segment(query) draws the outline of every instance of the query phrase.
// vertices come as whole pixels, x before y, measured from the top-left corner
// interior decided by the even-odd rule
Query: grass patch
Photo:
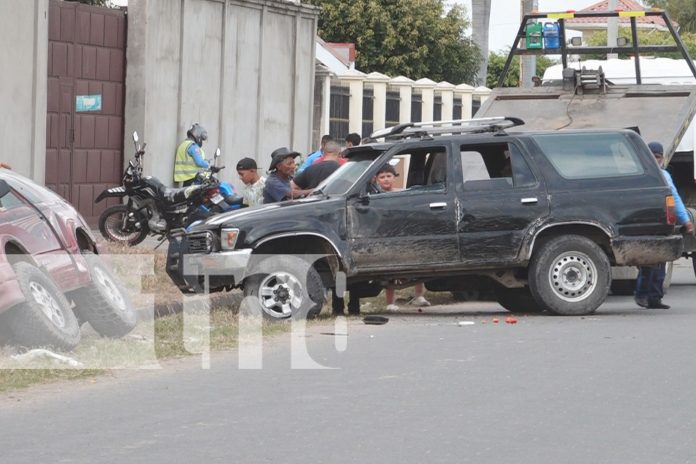
[[[38,383],[84,379],[107,373],[112,369],[158,367],[160,361],[190,356],[204,350],[221,351],[233,349],[238,345],[240,334],[238,309],[243,295],[238,291],[213,295],[209,302],[200,306],[201,311],[183,314],[183,296],[165,273],[166,247],[154,250],[143,247],[126,247],[102,242],[99,247],[103,256],[113,255],[111,262],[116,274],[120,277],[133,302],[142,304],[143,294],[154,297],[156,319],[139,323],[135,330],[124,338],[116,340],[102,338],[88,326],[84,326],[82,341],[76,350],[66,355],[82,364],[79,368],[68,368],[50,359],[16,361],[13,356],[22,353],[13,347],[0,348],[0,393],[25,388]],[[361,299],[361,312],[365,314],[385,312],[386,299],[383,293],[377,297]],[[264,321],[261,332],[265,337],[288,331],[292,325],[288,323],[269,323]],[[451,303],[455,301],[449,292],[426,294],[432,305]],[[397,291],[397,304],[407,309],[406,303],[413,297],[413,287]],[[330,300],[314,324],[322,324],[331,319]],[[145,318],[152,319],[151,306]]]
[[[87,379],[104,373],[105,371],[101,370],[85,369],[2,369],[0,372],[0,392],[7,392],[26,388],[39,383]]]
[[[184,297],[165,273],[166,249],[152,250],[141,247],[132,248],[104,243],[100,247],[102,255],[112,255],[111,264],[136,306],[142,301],[142,294],[151,295],[154,299],[156,317],[152,321],[152,314],[146,314],[147,321],[141,321],[131,334],[116,340],[101,337],[87,325],[83,326],[81,343],[72,353],[60,353],[82,364],[81,368],[73,368],[49,358],[15,360],[13,356],[22,355],[22,350],[9,346],[0,349],[0,393],[25,388],[38,383],[85,379],[106,373],[114,369],[159,367],[159,362],[169,359],[187,357],[202,350],[221,351],[236,348],[239,338],[239,318],[238,309],[243,295],[238,291],[213,295],[208,304],[199,305],[202,310],[186,316],[182,313]],[[262,335],[268,336],[289,330],[290,324],[263,322]],[[189,318],[184,325],[185,316]],[[152,312],[152,307],[145,310]]]

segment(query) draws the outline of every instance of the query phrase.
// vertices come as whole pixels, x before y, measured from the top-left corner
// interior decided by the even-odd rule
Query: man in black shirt
[[[345,163],[340,156],[340,146],[334,141],[326,143],[324,150],[324,156],[322,160],[311,165],[295,177],[292,182],[293,190],[310,190],[315,188],[339,168],[341,164]]]

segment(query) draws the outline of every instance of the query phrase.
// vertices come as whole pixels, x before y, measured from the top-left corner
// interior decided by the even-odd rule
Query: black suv
[[[386,142],[354,147],[346,155],[350,160],[306,198],[224,214],[193,226],[170,244],[167,268],[171,278],[183,292],[217,291],[242,287],[250,309],[273,319],[317,314],[330,288],[349,289],[356,295],[375,296],[385,285],[425,281],[429,290],[460,291],[491,283],[500,304],[511,311],[545,311],[563,316],[593,313],[604,301],[611,285],[611,265],[644,265],[675,260],[682,252],[682,237],[676,233],[671,192],[644,141],[632,130],[600,130],[537,132],[510,132],[505,130],[524,123],[516,118],[492,118],[448,124],[430,123],[404,124],[372,135]],[[383,193],[374,185],[374,176],[388,162],[400,173],[401,190]]]

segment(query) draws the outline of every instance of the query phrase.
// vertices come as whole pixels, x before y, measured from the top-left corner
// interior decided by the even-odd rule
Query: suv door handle
[[[430,203],[429,205],[430,209],[444,209],[447,205],[447,203],[445,202],[437,202],[433,203]]]
[[[535,204],[538,202],[538,198],[534,197],[530,197],[526,198],[522,198],[521,201],[522,204]]]

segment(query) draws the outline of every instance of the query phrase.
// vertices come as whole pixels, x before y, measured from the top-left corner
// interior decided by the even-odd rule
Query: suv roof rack
[[[436,135],[448,135],[468,133],[502,132],[506,129],[526,124],[523,120],[513,117],[490,117],[489,118],[450,120],[449,121],[413,122],[405,123],[379,130],[372,133],[370,138],[375,139],[395,139],[413,137],[422,137]]]

